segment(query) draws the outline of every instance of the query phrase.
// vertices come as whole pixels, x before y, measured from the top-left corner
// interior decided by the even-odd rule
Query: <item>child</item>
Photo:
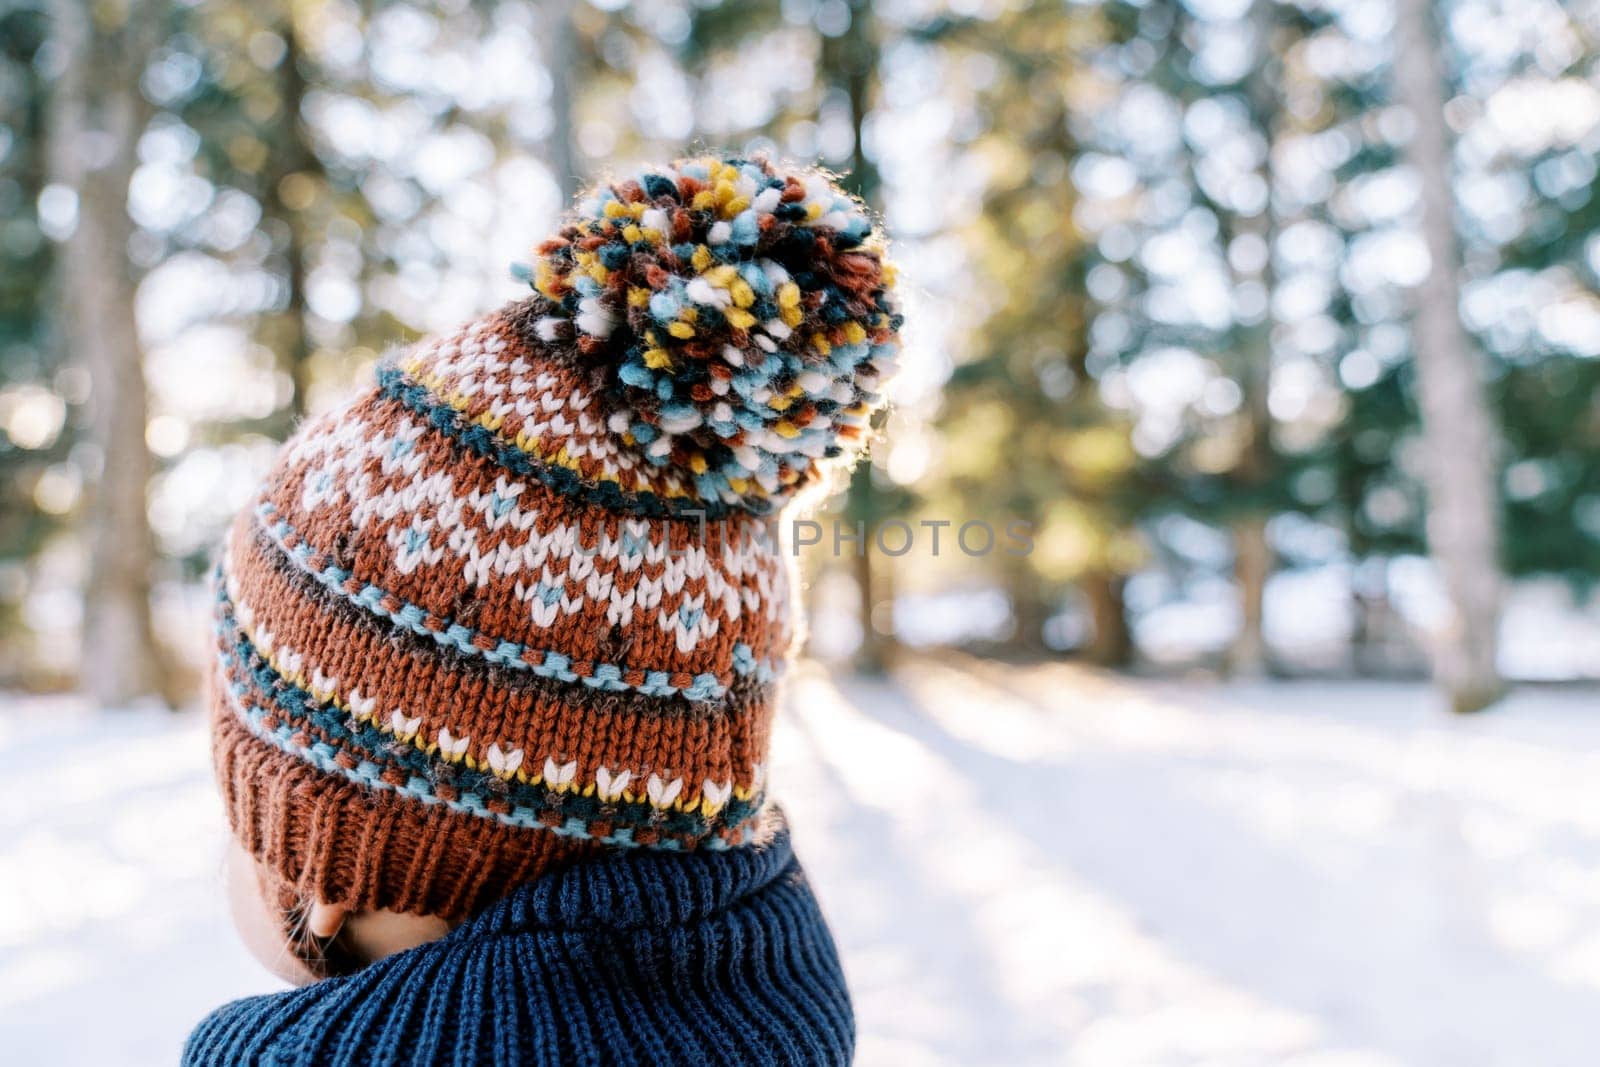
[[[858,446],[897,347],[891,272],[865,211],[818,173],[780,170],[762,160],[697,158],[600,187],[537,252],[530,297],[384,362],[374,387],[300,429],[230,533],[216,581],[217,656],[208,684],[217,774],[235,840],[230,882],[236,920],[256,954],[304,988],[227,1004],[200,1024],[183,1053],[188,1065],[839,1064],[851,1059],[854,1024],[836,950],[763,782],[776,690],[794,635],[787,562],[764,522]]]

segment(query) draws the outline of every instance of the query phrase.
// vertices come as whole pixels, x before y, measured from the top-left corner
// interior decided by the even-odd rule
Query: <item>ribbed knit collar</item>
[[[851,1008],[835,947],[779,819],[752,845],[712,852],[628,851],[546,874],[469,919],[443,938],[385,958],[357,972],[288,991],[236,1001],[213,1012],[191,1035],[182,1062],[187,1067],[272,1064],[276,1067],[598,1067],[639,1062],[668,1067],[808,1065],[842,1067],[850,1061],[854,1038]]]

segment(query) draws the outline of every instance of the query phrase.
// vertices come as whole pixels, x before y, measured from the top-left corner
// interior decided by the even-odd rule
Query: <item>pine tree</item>
[[[43,10],[18,4],[0,14],[0,202],[0,334],[0,650],[0,685],[22,681],[28,673],[22,605],[29,591],[27,562],[60,526],[60,511],[70,500],[50,501],[48,487],[40,494],[40,482],[54,470],[59,484],[62,463],[72,442],[74,430],[61,385],[77,373],[62,364],[47,311],[52,248],[41,229],[37,203],[49,180],[43,148],[48,78],[40,69],[40,48],[48,40],[49,26]],[[38,412],[61,416],[7,432],[22,404],[39,405]],[[48,510],[36,501],[42,494],[51,506]]]
[[[1600,224],[1600,168],[1596,167],[1596,131],[1558,135],[1546,143],[1506,148],[1485,166],[1498,173],[1527,178],[1528,200],[1519,213],[1510,241],[1479,233],[1474,245],[1493,244],[1496,273],[1487,280],[1538,304],[1535,309],[1513,305],[1506,314],[1475,324],[1475,339],[1496,362],[1497,378],[1492,384],[1502,429],[1506,474],[1504,490],[1505,564],[1510,575],[1559,575],[1580,595],[1591,595],[1600,576],[1600,365],[1593,329],[1584,330],[1585,315],[1592,315],[1600,282],[1600,266],[1590,251]],[[1553,92],[1594,84],[1600,73],[1600,51],[1583,45],[1600,35],[1600,11],[1578,7],[1565,10],[1563,32],[1530,38],[1525,51],[1500,58],[1514,76]],[[1498,81],[1506,76],[1499,71],[1487,71]]]
[[[73,359],[82,361],[92,382],[86,436],[97,452],[83,532],[89,548],[83,614],[83,685],[99,705],[110,707],[157,693],[164,673],[151,615],[150,592],[156,551],[147,516],[146,493],[153,465],[146,443],[147,400],[134,306],[136,277],[128,252],[135,228],[127,210],[129,184],[136,161],[136,147],[149,113],[139,90],[140,75],[159,28],[153,3],[136,3],[89,11],[71,0],[57,0],[52,10],[57,44],[66,56],[65,67],[51,91],[49,132],[53,182],[76,196],[76,223],[60,245],[58,304],[63,336]]]
[[[745,132],[777,144],[791,125],[820,117],[825,104],[842,101],[849,146],[841,157],[824,161],[840,170],[842,187],[881,213],[884,191],[878,167],[867,146],[867,127],[876,103],[885,30],[872,4],[864,0],[847,0],[843,4],[809,12],[811,21],[804,30],[815,50],[813,89],[783,103],[759,128]],[[785,4],[757,2],[748,4],[711,4],[696,10],[679,59],[694,72],[753,36],[785,29]],[[858,592],[858,621],[862,639],[856,654],[857,667],[867,672],[881,671],[895,655],[896,643],[891,616],[873,609],[894,604],[893,562],[873,554],[869,544],[851,545],[850,567]],[[844,500],[842,525],[868,531],[905,509],[904,494],[893,491],[875,473],[870,449],[853,472]],[[705,129],[718,103],[698,92],[697,128]]]
[[[1110,56],[1120,77],[1119,102],[1098,129],[1093,149],[1136,168],[1136,207],[1114,226],[1133,247],[1120,251],[1114,268],[1124,295],[1106,319],[1108,341],[1097,345],[1097,358],[1117,363],[1122,382],[1156,363],[1180,361],[1229,386],[1230,398],[1209,403],[1196,396],[1176,420],[1135,436],[1153,492],[1145,513],[1175,512],[1228,531],[1241,622],[1225,657],[1232,671],[1252,675],[1269,669],[1264,627],[1266,585],[1275,567],[1267,520],[1294,503],[1291,488],[1299,459],[1283,454],[1269,403],[1280,344],[1272,303],[1281,223],[1273,157],[1285,128],[1283,55],[1305,31],[1300,7],[1277,0],[1255,0],[1236,18],[1217,19],[1176,0],[1153,0],[1145,5],[1107,4],[1114,21],[1129,28]],[[1250,62],[1219,69],[1209,58],[1213,39],[1250,40]],[[1174,274],[1155,251],[1173,245],[1189,249],[1187,276]],[[1160,122],[1159,135],[1126,121],[1135,106]]]
[[[961,462],[948,472],[951,492],[969,513],[1020,519],[1037,531],[1034,553],[990,557],[1011,601],[1018,645],[1037,651],[1045,647],[1044,623],[1056,612],[1067,586],[1076,587],[1087,604],[1092,627],[1084,649],[1093,662],[1124,665],[1134,652],[1122,591],[1127,570],[1137,562],[1135,462],[1127,416],[1105,407],[1091,360],[1091,329],[1098,309],[1088,290],[1091,270],[1106,269],[1094,241],[1073,221],[1080,198],[1072,175],[1082,156],[1078,128],[1090,129],[1091,102],[1102,90],[1095,73],[1061,62],[1061,56],[1102,46],[1117,28],[1093,13],[1061,7],[1032,7],[987,20],[948,21],[924,26],[922,35],[953,53],[994,57],[995,74],[976,102],[986,130],[970,150],[993,161],[980,214],[968,235],[974,270],[992,297],[984,317],[964,340],[970,351],[946,385],[940,423],[953,451],[992,456],[990,467]],[[1000,449],[962,446],[996,432],[996,419],[1004,420]]]

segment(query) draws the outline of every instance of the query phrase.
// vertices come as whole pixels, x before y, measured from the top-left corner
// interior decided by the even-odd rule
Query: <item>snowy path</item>
[[[800,671],[778,733],[774,782],[843,949],[856,997],[863,1064],[1012,1064],[1348,1067],[1563,1067],[1593,1063],[1600,1038],[1600,715],[1590,691],[1526,691],[1500,712],[1464,722],[1442,714],[1422,687],[1365,685],[1225,687],[1127,681],[1060,666],[1020,669],[956,658],[920,662],[885,684]],[[33,706],[0,718],[0,1034],[11,1062],[167,1064],[192,1021],[226,997],[273,988],[231,939],[218,888],[219,822],[197,718],[139,714],[103,719]]]

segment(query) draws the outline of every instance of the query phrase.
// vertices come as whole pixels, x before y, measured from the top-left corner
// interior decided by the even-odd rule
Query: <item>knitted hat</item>
[[[229,534],[216,585],[218,655],[209,686],[216,766],[233,832],[276,875],[328,902],[460,918],[533,875],[604,848],[727,849],[749,842],[761,812],[774,694],[793,636],[787,563],[762,522],[858,442],[897,351],[892,275],[865,210],[816,171],[781,171],[767,162],[699,158],[597,188],[536,252],[530,297],[383,361],[374,387],[301,427]]]

